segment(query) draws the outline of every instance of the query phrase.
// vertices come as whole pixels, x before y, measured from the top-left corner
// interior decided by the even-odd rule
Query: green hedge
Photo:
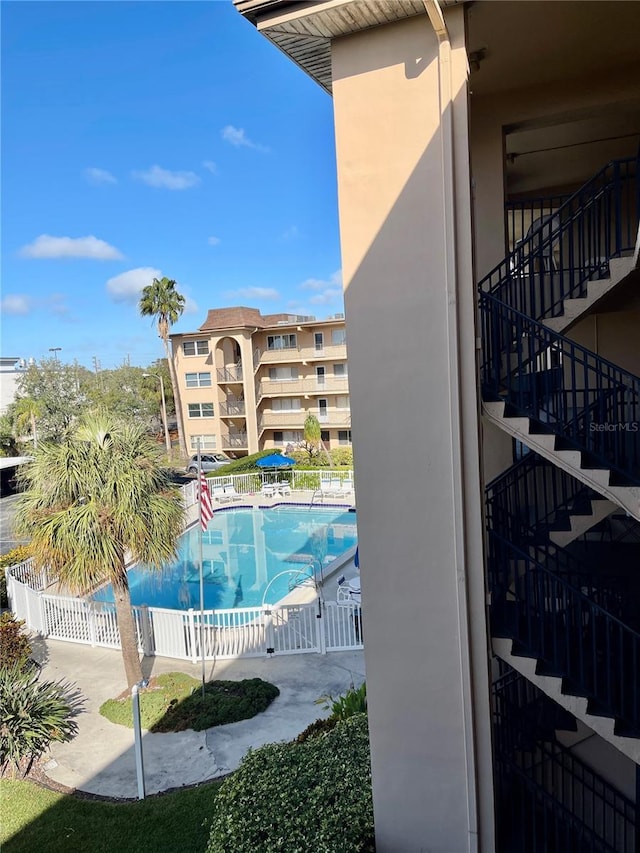
[[[249,853],[367,853],[374,850],[373,814],[367,716],[362,714],[338,723],[334,729],[302,743],[283,743],[266,746],[248,753],[237,772],[224,781],[215,802],[211,833],[207,853],[228,853],[233,850]]]
[[[6,568],[22,562],[28,559],[31,555],[28,546],[19,546],[0,556],[0,607],[4,608],[8,607],[8,603],[6,585]]]

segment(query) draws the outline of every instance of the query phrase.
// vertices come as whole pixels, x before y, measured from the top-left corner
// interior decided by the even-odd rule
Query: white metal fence
[[[206,660],[282,654],[322,653],[363,648],[361,609],[359,605],[316,601],[309,604],[288,604],[208,611],[191,610],[183,611],[149,607],[133,607],[139,650],[145,654],[199,661],[203,645]],[[7,569],[7,590],[11,608],[18,619],[24,620],[29,628],[48,638],[119,649],[120,642],[115,605],[78,598],[46,594],[39,583],[42,579],[39,573],[29,571],[30,561]]]
[[[278,482],[287,481],[293,491],[309,491],[323,493],[326,483],[353,484],[353,471],[345,469],[325,470],[320,468],[316,471],[308,470],[285,469],[287,470],[258,472],[251,473],[208,477],[208,483],[211,488],[224,485],[233,484],[238,494],[259,494],[263,486]],[[186,508],[195,505],[197,498],[197,483],[195,479],[182,487]]]

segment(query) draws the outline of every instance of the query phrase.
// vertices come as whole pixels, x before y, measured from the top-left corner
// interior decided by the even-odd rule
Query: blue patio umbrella
[[[271,454],[261,458],[256,461],[256,465],[261,468],[270,468],[274,469],[289,468],[296,464],[296,460],[281,454]]]

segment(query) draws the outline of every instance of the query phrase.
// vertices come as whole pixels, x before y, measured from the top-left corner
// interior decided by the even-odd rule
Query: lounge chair
[[[273,498],[276,493],[276,487],[271,484],[263,484],[261,490],[260,495],[264,497]]]
[[[227,498],[232,501],[238,500],[242,500],[243,498],[241,494],[237,492],[234,484],[224,485],[224,493]]]
[[[342,480],[342,482],[338,491],[339,496],[348,496],[352,495],[354,490],[353,485],[353,481],[349,479]]]
[[[228,502],[232,500],[231,496],[225,492],[225,488],[222,486],[215,486],[211,491],[211,497],[215,500],[221,503]]]
[[[339,487],[339,480],[321,480],[320,487],[320,492],[323,497],[331,497],[335,495]]]
[[[282,482],[277,485],[277,489],[281,496],[292,495],[291,485],[287,482]]]

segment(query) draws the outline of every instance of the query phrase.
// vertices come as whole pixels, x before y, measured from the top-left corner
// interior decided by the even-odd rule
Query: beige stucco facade
[[[640,5],[633,3],[405,2],[393,4],[351,0],[293,4],[235,0],[239,10],[333,96],[337,174],[357,492],[376,838],[380,853],[492,851],[496,845],[490,689],[495,667],[487,616],[485,486],[516,461],[513,437],[483,415],[479,370],[478,283],[522,238],[507,211],[544,195],[566,198],[611,159],[635,156],[640,140],[640,79],[636,35],[640,21]],[[632,373],[640,374],[637,270],[619,288],[597,303],[563,334]],[[618,755],[628,783],[636,766],[617,741],[617,750],[592,749],[590,761],[607,751],[606,774],[613,779]]]
[[[272,447],[284,450],[288,445],[295,446],[304,440],[304,423],[308,414],[315,414],[321,425],[326,449],[351,446],[350,408],[345,323],[343,316],[324,320],[293,315],[261,315],[255,308],[212,309],[203,325],[195,332],[172,335],[173,356],[179,383],[187,449],[195,454],[199,442],[202,451],[220,451],[233,456],[242,456]]]

